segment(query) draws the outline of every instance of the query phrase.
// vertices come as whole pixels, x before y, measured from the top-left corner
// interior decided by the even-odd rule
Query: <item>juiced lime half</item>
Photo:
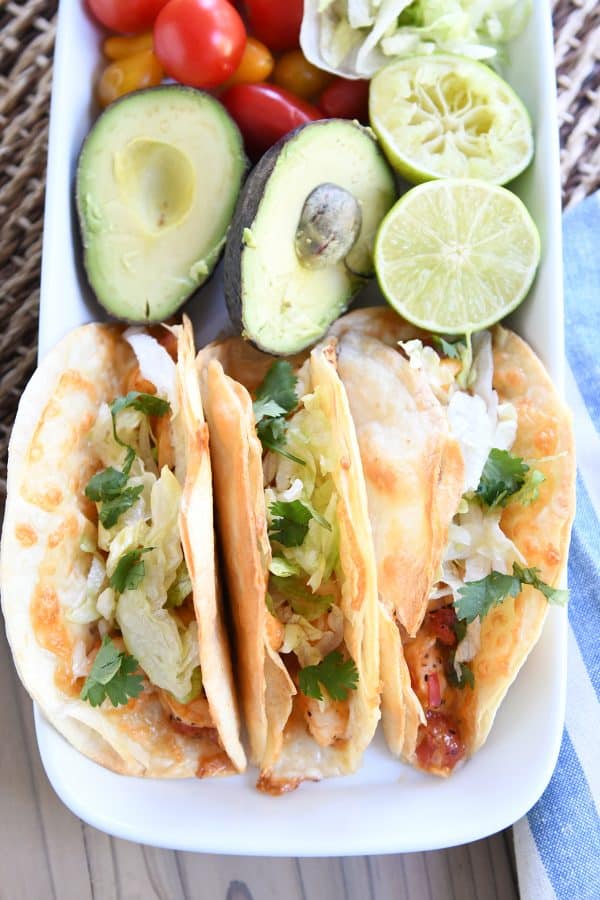
[[[371,123],[392,165],[408,180],[415,183],[446,177],[480,178],[495,184],[506,184],[526,168],[533,154],[533,135],[529,115],[522,102],[508,84],[486,65],[470,59],[447,54],[434,54],[411,57],[397,61],[379,71],[371,81],[369,102]]]
[[[525,297],[533,280],[540,257],[540,239],[535,225],[522,201],[514,194],[504,188],[469,179],[448,179],[425,183],[410,190],[396,202],[381,224],[375,243],[375,267],[380,286],[390,305],[407,320],[430,331],[449,334],[470,333],[495,323],[515,308]]]

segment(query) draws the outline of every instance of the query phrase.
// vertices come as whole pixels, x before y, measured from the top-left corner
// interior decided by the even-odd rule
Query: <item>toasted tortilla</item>
[[[536,501],[525,507],[515,502],[504,509],[500,525],[503,531],[525,557],[527,566],[539,568],[541,579],[553,586],[560,585],[566,569],[571,528],[575,512],[575,490],[576,464],[571,414],[562,401],[543,364],[526,342],[514,333],[500,326],[492,328],[494,368],[493,385],[501,401],[510,401],[517,408],[518,424],[516,439],[511,452],[527,460],[545,475]],[[465,690],[462,727],[469,755],[481,747],[490,732],[496,713],[505,695],[540,636],[549,606],[542,593],[528,586],[515,598],[510,598],[491,610],[481,623],[481,646],[472,663],[475,680],[475,690]]]
[[[341,608],[344,615],[344,642],[359,671],[358,689],[349,693],[349,739],[331,746],[321,748],[309,733],[294,702],[295,686],[279,654],[271,649],[267,633],[266,595],[271,554],[263,487],[262,448],[256,434],[251,397],[246,387],[226,374],[224,366],[254,390],[274,360],[252,351],[238,338],[206,348],[198,356],[204,406],[210,430],[217,514],[237,641],[238,674],[253,760],[259,768],[259,788],[276,794],[293,788],[301,781],[354,772],[379,720],[379,665],[376,572],[360,456],[345,392],[336,372],[334,343],[316,348],[310,355],[310,389],[320,388],[327,418],[331,421],[337,466],[332,474],[339,497],[338,516],[340,531]],[[235,360],[251,355],[246,375]]]
[[[501,401],[510,401],[516,407],[518,420],[517,436],[511,452],[526,459],[545,475],[537,500],[526,507],[514,502],[504,509],[500,526],[525,557],[527,567],[538,567],[541,579],[554,586],[560,582],[566,566],[570,531],[575,509],[575,458],[571,419],[542,363],[522,338],[498,325],[492,329],[494,368],[493,385]],[[392,358],[368,342],[375,340],[393,348],[401,341],[428,336],[400,318],[388,308],[361,309],[338,320],[331,330],[340,340],[340,372],[346,385],[360,441],[362,430],[374,420],[387,433],[380,437],[377,454],[367,445],[366,471],[371,514],[380,520],[374,527],[376,549],[385,545],[376,535],[389,522],[391,540],[393,519],[386,512],[386,498],[374,505],[368,474],[371,464],[375,471],[372,481],[388,471],[389,461],[382,451],[386,445],[388,422],[406,427],[408,436],[413,433],[410,417],[411,409],[400,392],[396,416],[377,404],[380,396],[368,386],[369,371],[375,371],[374,354],[385,363],[378,375],[381,384],[391,384]],[[489,612],[481,624],[480,649],[470,664],[475,677],[475,688],[460,691],[460,730],[468,758],[486,741],[499,705],[539,637],[549,606],[543,594],[527,586],[516,599],[509,598]],[[380,626],[383,724],[390,750],[415,765],[419,722],[424,721],[419,702],[411,687],[400,635],[387,609],[383,612]],[[453,448],[448,455],[449,469],[437,484],[437,503],[445,522],[445,534],[460,497],[461,467]],[[416,598],[426,598],[436,582],[436,573],[421,554],[426,587],[411,579]],[[393,586],[381,573],[382,553],[378,553],[379,596]],[[413,502],[403,503],[400,492],[395,498],[412,523],[415,519]],[[421,388],[405,383],[417,406]],[[409,534],[408,547],[418,554],[420,545]],[[349,349],[350,366],[344,364],[344,342]],[[408,466],[403,479],[410,484],[411,476]],[[427,493],[422,493],[418,501],[426,504]],[[360,446],[365,461],[365,441]],[[434,774],[447,775],[449,771],[441,770]],[[432,424],[425,415],[421,422]]]
[[[432,585],[437,578],[451,522],[461,498],[463,478],[463,462],[459,444],[451,437],[445,411],[432,392],[426,379],[395,349],[365,331],[348,330],[342,333],[338,346],[338,369],[347,392],[359,444],[367,489],[368,505],[375,547],[380,614],[381,665],[383,686],[382,705],[384,731],[391,751],[403,756],[415,746],[419,724],[425,721],[420,704],[411,687],[409,671],[403,657],[401,637],[396,623],[401,624],[408,635],[416,634],[426,612]],[[361,321],[368,321],[361,310]]]
[[[34,374],[22,396],[9,447],[8,494],[2,537],[1,586],[7,633],[20,678],[49,721],[81,752],[106,767],[122,774],[156,777],[180,777],[227,773],[245,768],[245,755],[239,740],[239,723],[231,670],[218,600],[215,572],[210,460],[207,434],[196,376],[191,325],[187,320],[183,328],[175,328],[178,343],[177,388],[179,411],[171,422],[172,436],[184,435],[185,478],[180,519],[183,550],[193,586],[203,679],[214,728],[188,736],[161,705],[158,691],[146,682],[141,696],[116,709],[107,700],[96,709],[79,698],[84,679],[72,674],[73,650],[78,642],[90,640],[89,626],[75,625],[64,617],[67,602],[85,587],[90,556],[80,549],[80,537],[95,511],[84,495],[84,487],[99,465],[86,439],[101,404],[121,395],[138,363],[119,326],[88,324],[73,331],[46,356]]]

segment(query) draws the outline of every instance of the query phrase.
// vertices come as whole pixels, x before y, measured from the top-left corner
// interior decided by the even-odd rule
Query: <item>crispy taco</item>
[[[183,326],[124,330],[120,326],[89,324],[70,332],[43,360],[23,393],[9,447],[8,493],[2,540],[2,602],[8,637],[22,682],[51,723],[79,750],[102,765],[120,773],[159,777],[198,776],[242,771],[245,766],[232,674],[216,576],[208,430],[202,412],[191,325],[186,319]]]
[[[567,593],[556,588],[565,566],[574,507],[574,450],[570,418],[541,362],[522,338],[499,326],[474,336],[472,342],[439,340],[408,325],[387,309],[360,310],[339,320],[333,330],[338,340],[338,367],[348,395],[363,460],[377,559],[381,617],[382,714],[386,737],[393,752],[429,772],[445,776],[481,746],[488,735],[498,707],[541,632],[549,602],[564,603]]]
[[[206,348],[198,357],[203,399],[210,430],[217,514],[237,641],[238,674],[252,758],[260,769],[258,787],[274,794],[295,788],[301,781],[355,772],[379,720],[379,670],[376,572],[359,451],[344,389],[336,371],[333,345],[318,346],[297,372],[289,362],[262,355],[237,338]]]

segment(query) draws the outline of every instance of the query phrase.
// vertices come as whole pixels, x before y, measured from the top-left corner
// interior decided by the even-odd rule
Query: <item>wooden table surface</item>
[[[31,701],[19,683],[2,628],[0,642],[0,900],[143,900],[280,900],[443,900],[512,900],[518,896],[509,832],[451,850],[401,855],[320,860],[229,857],[178,852],[152,848],[109,837],[79,820],[61,804],[45,777],[36,744]]]

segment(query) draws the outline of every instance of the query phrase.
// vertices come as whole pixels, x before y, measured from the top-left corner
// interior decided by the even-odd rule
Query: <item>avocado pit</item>
[[[313,189],[304,202],[295,236],[295,247],[298,258],[302,265],[315,270],[342,262],[356,243],[362,227],[362,214],[360,205],[352,193],[334,183],[326,182]]]
[[[193,208],[195,193],[195,177],[193,167],[188,157],[178,148],[165,142],[144,138],[133,139],[121,150],[114,154],[115,175],[124,201],[135,213],[146,232],[154,235],[180,224]]]

